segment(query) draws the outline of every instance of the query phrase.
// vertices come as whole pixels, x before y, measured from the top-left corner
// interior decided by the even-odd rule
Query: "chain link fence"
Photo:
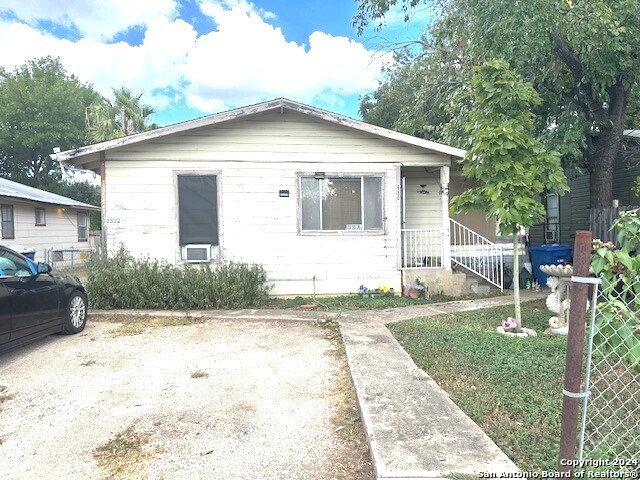
[[[88,276],[88,261],[92,253],[97,250],[94,248],[71,248],[69,249],[51,249],[45,250],[45,263],[50,264],[54,272],[63,275],[73,275],[79,277],[84,284]]]
[[[604,470],[622,473],[627,472],[632,476],[622,478],[637,478],[640,469],[640,276],[622,278],[605,296],[601,286],[593,296],[590,315],[591,320],[587,333],[585,389],[588,393],[583,408],[582,432],[579,451],[579,459],[587,470]]]

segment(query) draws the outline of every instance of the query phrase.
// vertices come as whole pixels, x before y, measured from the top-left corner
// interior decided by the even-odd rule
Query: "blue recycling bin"
[[[23,252],[22,255],[33,261],[35,260],[35,252],[33,251],[31,252]]]
[[[544,245],[530,248],[529,250],[533,267],[533,275],[540,285],[542,287],[547,287],[546,282],[550,275],[543,273],[540,269],[540,265],[560,265],[566,262],[572,262],[572,247],[567,245],[557,244],[553,244],[551,245]]]

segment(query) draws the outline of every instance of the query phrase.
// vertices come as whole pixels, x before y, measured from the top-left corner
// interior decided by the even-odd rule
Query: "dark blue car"
[[[75,334],[81,332],[86,325],[88,305],[86,291],[78,279],[70,276],[62,277],[52,274],[50,265],[43,263],[35,263],[21,254],[0,245],[0,353],[20,346],[53,333]]]

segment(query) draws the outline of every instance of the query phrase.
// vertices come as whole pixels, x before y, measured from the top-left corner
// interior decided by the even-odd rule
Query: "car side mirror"
[[[41,262],[37,263],[36,270],[38,274],[47,274],[51,272],[52,268],[49,264],[45,263],[39,263]]]

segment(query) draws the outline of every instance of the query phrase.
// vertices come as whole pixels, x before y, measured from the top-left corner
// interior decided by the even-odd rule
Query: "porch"
[[[452,266],[457,267],[462,271],[475,275],[502,290],[504,282],[504,254],[502,246],[495,241],[495,221],[486,219],[484,213],[480,212],[449,217],[449,196],[450,186],[452,195],[458,195],[471,185],[458,172],[454,171],[452,176],[448,166],[439,167],[403,167],[401,171],[401,192],[402,192],[399,269],[403,271],[403,277],[409,277],[413,270],[442,270],[451,271]]]

